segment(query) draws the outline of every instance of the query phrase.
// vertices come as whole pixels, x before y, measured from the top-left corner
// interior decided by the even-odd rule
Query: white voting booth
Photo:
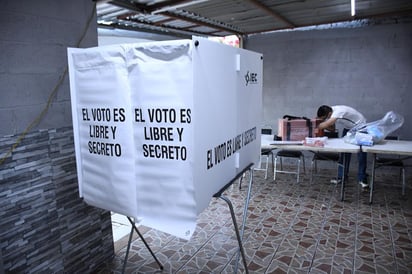
[[[75,146],[80,195],[88,204],[138,219],[144,225],[188,240],[195,230],[197,217],[208,205],[212,197],[244,168],[250,164],[258,162],[260,154],[260,127],[262,110],[262,54],[224,45],[199,37],[193,39],[161,42],[116,45],[83,49],[68,48],[68,56]]]

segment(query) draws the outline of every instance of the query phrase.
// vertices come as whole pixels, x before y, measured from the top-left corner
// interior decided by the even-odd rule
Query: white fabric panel
[[[217,192],[249,164],[258,162],[260,153],[260,137],[262,74],[262,59],[260,54],[227,46],[195,36],[193,40],[186,40],[120,45],[86,49],[68,49],[69,66],[76,153],[80,194],[89,204],[139,219],[145,225],[186,239],[190,238],[195,229],[197,215],[207,207],[213,194]],[[102,153],[102,143],[110,148]]]

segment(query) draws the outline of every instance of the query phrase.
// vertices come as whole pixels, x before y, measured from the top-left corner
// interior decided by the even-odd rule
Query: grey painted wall
[[[0,14],[1,18],[0,31],[0,209],[0,272],[11,273],[91,273],[101,264],[110,260],[114,253],[110,213],[87,205],[79,197],[75,162],[68,77],[66,73],[67,61],[67,47],[88,47],[97,45],[97,27],[93,1],[76,0],[68,1],[43,0],[39,1],[21,0],[2,0]],[[48,99],[54,91],[49,109],[46,108]],[[7,153],[16,142],[18,145],[11,154]],[[27,130],[27,134],[19,142],[22,133]]]
[[[344,104],[352,106],[361,111],[369,121],[381,119],[387,111],[394,110],[405,116],[405,125],[395,133],[404,139],[412,139],[412,25],[411,20],[401,20],[402,22],[388,20],[385,25],[376,25],[360,27],[271,33],[252,36],[246,41],[246,48],[264,54],[263,95],[263,119],[262,124],[269,125],[277,132],[277,119],[286,114],[300,116],[315,117],[318,106],[325,104]]]
[[[67,64],[67,47],[75,47],[80,40],[88,20],[92,20],[80,47],[97,46],[97,24],[95,15],[92,14],[93,2],[80,0],[70,1],[57,1],[49,0],[33,1],[27,0],[21,1],[1,0],[0,47],[0,97],[0,135],[14,134],[23,132],[35,119],[47,105],[47,101],[59,81],[63,78],[63,83],[58,89],[49,110],[38,126],[31,129],[41,129],[65,126],[71,126],[70,92],[68,78],[65,72]]]

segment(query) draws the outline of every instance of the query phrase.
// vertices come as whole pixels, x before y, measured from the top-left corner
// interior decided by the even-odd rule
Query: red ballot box
[[[317,128],[321,121],[320,119],[278,119],[278,135],[285,141],[300,141],[305,140],[306,137],[320,137],[322,132],[322,131]]]

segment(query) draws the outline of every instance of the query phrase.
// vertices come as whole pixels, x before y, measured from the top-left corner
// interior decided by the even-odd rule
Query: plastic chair
[[[267,179],[268,172],[269,166],[269,160],[271,157],[272,163],[273,166],[273,150],[271,149],[263,149],[262,147],[261,152],[260,160],[258,164],[254,169],[255,170],[265,171],[265,179]],[[268,135],[272,135],[272,129],[270,128],[262,128],[261,133],[262,134]],[[263,169],[262,165],[262,162],[265,162],[265,166]]]
[[[311,167],[311,177],[310,181],[312,184],[313,180],[313,177],[316,176],[320,177],[321,175],[318,174],[318,169],[317,165],[318,161],[331,161],[337,164],[338,166],[339,162],[340,155],[339,153],[327,152],[315,152],[312,158]],[[338,175],[337,173],[336,179],[338,179]]]
[[[276,180],[276,175],[277,173],[281,173],[296,174],[297,176],[297,183],[299,183],[300,173],[301,159],[303,163],[304,174],[305,172],[305,161],[303,153],[300,151],[285,150],[281,150],[276,153],[276,155],[274,165],[274,180]],[[297,163],[297,170],[295,171],[284,171],[283,168],[282,158],[289,158],[296,159]],[[277,169],[277,161],[279,157],[280,163],[280,170]]]
[[[386,166],[393,167],[398,167],[400,170],[400,176],[402,183],[402,196],[406,195],[405,194],[406,181],[405,176],[405,166],[402,158],[398,155],[394,156],[379,154],[377,154],[375,160],[375,166],[373,167],[376,171],[377,168]],[[384,139],[389,140],[399,140],[398,136],[388,136]]]

